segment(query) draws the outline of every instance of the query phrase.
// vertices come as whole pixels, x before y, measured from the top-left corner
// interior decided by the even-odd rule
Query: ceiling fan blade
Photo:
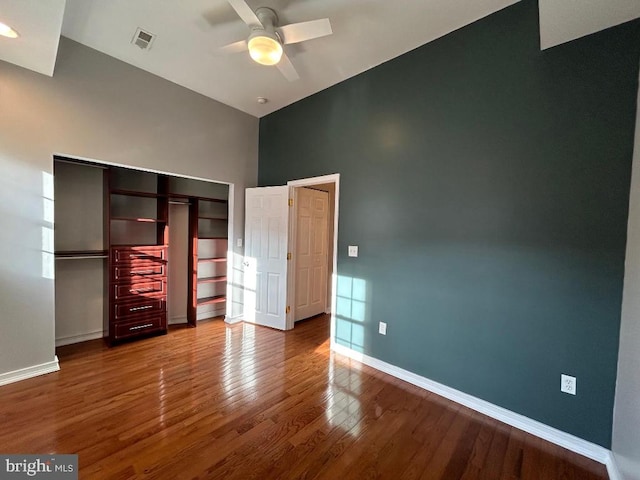
[[[250,27],[259,27],[263,28],[262,24],[255,13],[247,3],[243,0],[227,0],[236,12],[241,19]]]
[[[323,19],[315,20],[287,25],[280,27],[277,30],[284,44],[292,44],[333,34],[330,22],[328,18]]]
[[[295,81],[300,78],[298,74],[286,53],[283,53],[280,61],[276,66],[285,77],[288,81]]]
[[[230,54],[243,52],[248,50],[247,40],[240,40],[242,41],[235,42],[219,48],[217,53],[224,54]]]

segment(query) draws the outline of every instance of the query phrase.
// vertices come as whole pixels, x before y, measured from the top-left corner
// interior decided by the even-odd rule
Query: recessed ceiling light
[[[264,97],[257,97],[257,102],[260,104],[266,104],[268,101],[268,99]]]
[[[16,38],[20,35],[14,29],[7,25],[1,22],[0,23],[0,35],[10,38]]]

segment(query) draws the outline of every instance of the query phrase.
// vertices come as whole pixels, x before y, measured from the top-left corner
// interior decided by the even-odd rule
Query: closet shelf
[[[151,192],[136,191],[119,189],[114,189],[110,191],[111,195],[135,196],[141,197],[152,198],[162,198],[167,196],[167,194],[163,194]]]
[[[202,298],[197,299],[197,305],[200,306],[226,302],[226,295],[217,295],[219,296],[215,296]]]
[[[169,246],[165,244],[149,243],[111,243],[111,247],[166,247]]]
[[[197,197],[199,201],[200,200],[206,202],[221,203],[228,204],[228,201],[223,199],[219,199],[207,197]]]
[[[212,258],[199,258],[198,261],[199,262],[203,263],[208,262],[213,262],[217,263],[226,262],[228,258],[224,257],[214,257]]]
[[[229,238],[226,236],[207,236],[199,235],[198,238],[200,240],[226,240]]]
[[[180,199],[178,198],[189,199],[200,200],[208,202],[223,203],[227,204],[228,202],[227,200],[210,198],[211,197],[204,197],[196,195],[183,194],[174,192],[170,192],[169,196],[172,198]]]
[[[226,282],[227,280],[227,276],[217,276],[213,277],[208,277],[198,278],[197,280],[199,284]]]
[[[151,223],[166,223],[166,220],[162,219],[148,218],[124,217],[111,217],[112,222],[113,221],[128,221],[132,222]]]
[[[78,250],[76,251],[61,251],[55,252],[55,258],[62,260],[95,259],[108,258],[108,252],[105,250]]]

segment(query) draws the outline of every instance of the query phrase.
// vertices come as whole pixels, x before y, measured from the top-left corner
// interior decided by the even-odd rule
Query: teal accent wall
[[[259,185],[285,184],[287,180],[334,173],[341,173],[336,342],[603,446],[610,447],[622,294],[625,248],[640,52],[640,21],[631,22],[545,51],[540,51],[537,2],[526,0],[270,115],[260,120]],[[577,376],[577,396],[560,392],[560,373]],[[360,258],[348,258],[347,245],[359,245]],[[377,334],[378,321],[388,322],[388,336]]]

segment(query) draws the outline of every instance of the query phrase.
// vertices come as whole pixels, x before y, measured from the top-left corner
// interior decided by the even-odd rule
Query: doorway
[[[244,321],[281,330],[288,330],[294,327],[296,316],[296,286],[295,265],[297,221],[294,206],[298,188],[305,187],[329,191],[329,224],[327,230],[327,263],[325,312],[334,312],[336,300],[337,239],[338,233],[339,173],[323,176],[289,181],[286,186],[259,187],[245,189],[245,255],[243,263],[244,267]],[[332,332],[334,322],[332,317]]]
[[[304,188],[326,193],[328,202],[328,216],[326,237],[326,269],[324,310],[316,313],[332,313],[335,309],[336,274],[337,268],[337,253],[339,197],[339,174],[333,174],[324,176],[289,181],[287,184],[292,191],[292,196],[295,205],[298,201],[297,194]],[[303,284],[296,276],[299,254],[297,247],[297,237],[300,230],[295,207],[291,213],[289,235],[289,242],[292,253],[292,260],[289,266],[289,280],[287,290],[287,295],[291,308],[290,317],[287,322],[289,328],[293,328],[296,321],[306,318],[304,314],[298,314],[298,300],[305,297],[299,294],[299,289],[314,288]],[[334,322],[332,318],[332,331]]]
[[[292,263],[291,267],[294,277],[293,317],[295,322],[309,318],[322,313],[330,313],[331,283],[333,243],[333,220],[335,201],[335,183],[330,183],[305,186],[293,187],[294,209],[295,218],[292,224]]]

